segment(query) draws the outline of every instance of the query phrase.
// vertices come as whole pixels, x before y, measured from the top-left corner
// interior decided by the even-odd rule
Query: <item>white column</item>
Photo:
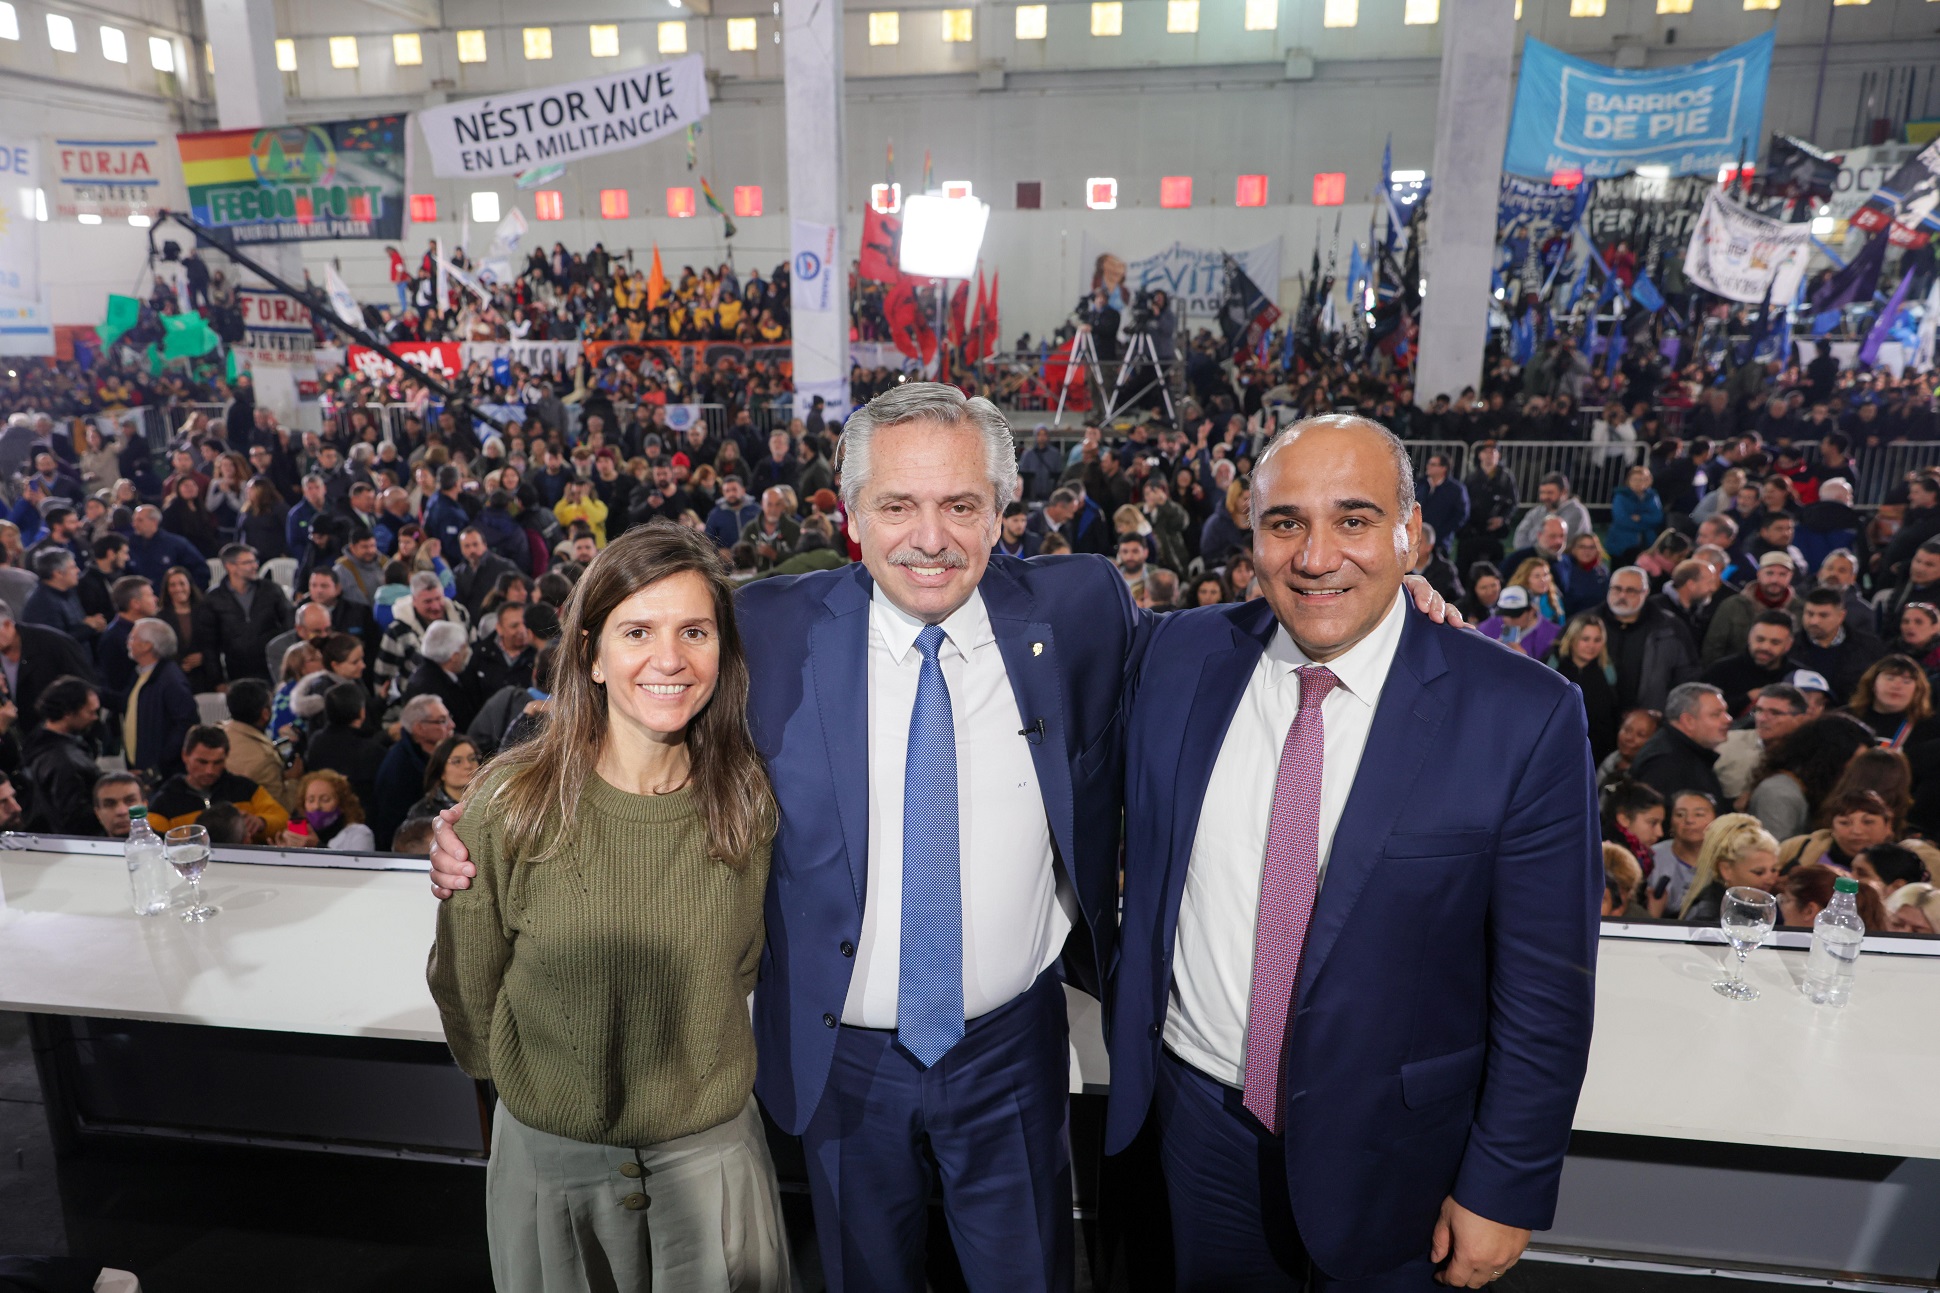
[[[203,0],[205,28],[213,50],[218,127],[224,131],[286,125],[289,121],[282,73],[276,66],[274,44],[277,19],[273,0]],[[298,404],[293,377],[288,368],[274,368],[251,374],[256,400],[287,421],[297,418]],[[301,285],[302,259],[298,246],[269,244],[245,248],[245,253],[290,283]]]
[[[1440,19],[1442,52],[1436,137],[1423,272],[1428,284],[1419,331],[1420,356],[1415,388],[1419,403],[1481,383],[1500,177],[1512,99],[1515,28],[1513,7],[1504,0],[1442,0]]]
[[[805,412],[813,396],[821,395],[832,412],[846,414],[849,400],[847,261],[843,232],[846,184],[842,6],[823,0],[782,0],[788,195],[793,276],[792,350],[797,411]],[[805,292],[804,272],[818,267],[826,279],[826,294]],[[804,308],[825,301],[825,309]]]

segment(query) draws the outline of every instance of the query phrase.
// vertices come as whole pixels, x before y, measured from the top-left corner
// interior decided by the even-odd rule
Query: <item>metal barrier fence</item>
[[[1854,465],[1857,478],[1855,504],[1862,506],[1878,506],[1894,487],[1905,482],[1910,473],[1940,467],[1940,442],[1896,442],[1876,447],[1856,449]]]

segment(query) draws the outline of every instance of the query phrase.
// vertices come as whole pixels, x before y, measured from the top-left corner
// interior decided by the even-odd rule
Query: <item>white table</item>
[[[224,911],[202,926],[131,914],[119,857],[0,851],[0,1009],[332,1035],[441,1042],[444,1036],[423,975],[436,912],[423,872],[214,863],[204,877],[204,893]],[[1627,938],[1615,926],[1600,944],[1596,1038],[1574,1126],[1584,1131],[1940,1159],[1940,1119],[1925,1117],[1940,1079],[1940,956],[1865,955],[1851,1004],[1841,1011],[1813,1006],[1795,990],[1805,956],[1767,947],[1752,953],[1748,976],[1765,994],[1755,1003],[1735,1003],[1712,992],[1724,946]],[[1096,1001],[1071,991],[1073,1091],[1101,1092],[1109,1082]]]

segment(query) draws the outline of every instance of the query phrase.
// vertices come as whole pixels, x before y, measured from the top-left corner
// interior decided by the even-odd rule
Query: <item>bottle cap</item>
[[[147,815],[147,807],[140,805],[130,806],[129,812],[131,819],[139,818],[145,819]]]
[[[1834,879],[1835,892],[1847,894],[1856,894],[1858,890],[1858,882],[1855,878],[1841,876]]]

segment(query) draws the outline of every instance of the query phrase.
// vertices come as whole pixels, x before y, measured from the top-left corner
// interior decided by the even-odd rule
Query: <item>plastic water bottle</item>
[[[1846,876],[1834,880],[1835,893],[1831,902],[1815,919],[1812,941],[1802,991],[1815,1004],[1843,1007],[1847,1003],[1865,930],[1856,908],[1857,881]]]
[[[124,849],[131,887],[133,911],[138,915],[149,916],[161,914],[167,910],[172,876],[165,854],[164,841],[148,823],[146,807],[137,806],[130,809],[130,832]]]

